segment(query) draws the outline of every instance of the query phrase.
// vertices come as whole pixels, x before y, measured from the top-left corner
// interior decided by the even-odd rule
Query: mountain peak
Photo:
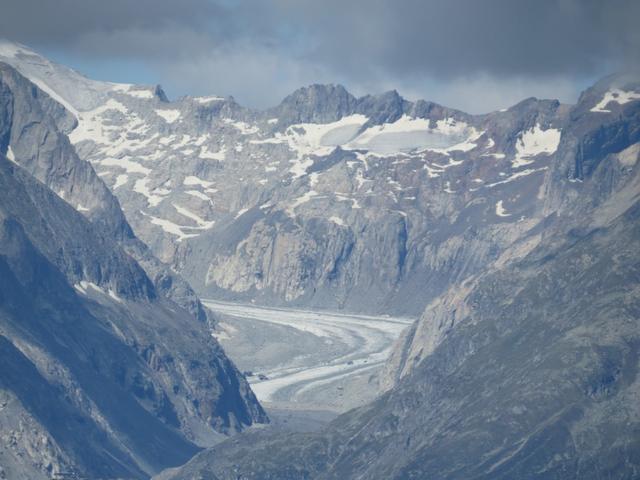
[[[280,117],[282,126],[298,123],[326,123],[336,121],[346,115],[352,114],[356,103],[356,98],[347,91],[342,85],[328,84],[313,84],[309,86],[300,88],[285,98],[280,105],[270,111],[274,115]]]
[[[346,88],[340,84],[325,84],[316,83],[301,87],[300,87],[287,97],[288,98],[294,96],[321,95],[326,95],[330,96],[334,95],[345,96],[350,95]]]
[[[367,95],[358,99],[357,111],[367,116],[372,124],[378,124],[388,122],[393,122],[400,118],[403,114],[407,103],[399,93],[395,89],[376,95]]]
[[[169,102],[169,100],[161,85],[159,85],[159,84],[155,86],[154,91],[154,96],[158,98],[160,101],[165,102]]]

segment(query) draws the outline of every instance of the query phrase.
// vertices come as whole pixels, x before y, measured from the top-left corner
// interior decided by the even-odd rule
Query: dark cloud
[[[322,2],[282,1],[312,33],[318,44],[315,54],[319,59],[355,70],[362,67],[375,70],[378,66],[402,73],[429,73],[445,76],[461,75],[480,71],[498,74],[535,74],[582,73],[597,70],[607,59],[616,62],[637,61],[640,50],[638,22],[640,18],[640,2],[633,0],[481,0],[405,0],[396,2],[377,0],[343,2],[328,0]]]
[[[640,3],[636,0],[368,0],[133,0],[5,0],[0,19],[0,35],[40,48],[69,52],[82,66],[82,59],[123,59],[139,61],[174,92],[230,93],[252,104],[265,106],[301,84],[326,81],[341,82],[357,91],[377,91],[390,88],[477,111],[517,100],[516,95],[544,95],[557,88],[557,96],[572,97],[585,79],[638,64],[640,56]]]

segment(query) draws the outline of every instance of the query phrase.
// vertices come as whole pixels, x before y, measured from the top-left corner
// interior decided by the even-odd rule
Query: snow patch
[[[314,191],[315,190],[310,190],[296,199],[287,206],[286,211],[289,216],[295,216],[295,209],[299,206],[310,201],[315,197],[318,196],[318,192]]]
[[[498,159],[502,159],[506,157],[507,156],[503,153],[490,153],[488,154],[484,154],[481,156],[486,157],[492,157]]]
[[[620,104],[625,104],[634,100],[640,99],[640,92],[630,91],[626,91],[619,89],[611,89],[605,93],[601,101],[589,111],[594,112],[609,113],[612,111],[605,108],[612,102]]]
[[[543,131],[538,123],[534,127],[522,133],[516,143],[516,155],[512,163],[512,168],[518,168],[534,162],[533,157],[542,154],[550,155],[554,153],[558,148],[562,132],[558,129],[550,128]]]
[[[112,88],[113,91],[137,98],[142,99],[150,99],[154,98],[154,91],[148,88],[139,88],[132,84],[114,84]]]
[[[124,303],[122,299],[118,296],[114,290],[110,289],[106,291],[101,287],[94,283],[83,280],[78,283],[74,285],[74,289],[80,293],[84,295],[88,295],[90,289],[105,296],[107,296],[119,303]]]
[[[197,190],[188,190],[184,192],[189,195],[193,196],[202,200],[205,201],[211,202],[211,200],[208,196],[201,192]]]
[[[165,190],[156,189],[150,190],[147,184],[148,182],[148,178],[144,178],[136,181],[134,185],[133,191],[142,195],[146,197],[149,205],[150,206],[154,207],[160,204],[165,197],[169,192]]]
[[[293,179],[298,178],[305,175],[308,169],[312,166],[314,162],[311,158],[305,158],[301,160],[297,159],[294,159],[290,162],[294,164],[288,171],[293,174]]]
[[[215,182],[210,182],[199,178],[195,176],[186,176],[183,181],[183,185],[190,186],[200,186],[204,188],[208,188],[215,184],[213,183]]]
[[[215,221],[206,221],[201,217],[185,208],[173,203],[172,205],[179,214],[196,222],[201,229],[208,229],[212,227],[215,223]]]
[[[108,144],[112,141],[108,135],[111,129],[104,126],[101,118],[103,114],[109,111],[117,111],[125,115],[129,114],[127,108],[121,103],[113,99],[109,99],[106,103],[92,110],[78,114],[78,124],[74,130],[69,134],[69,139],[74,145],[84,141],[92,141],[99,144]]]
[[[224,119],[223,121],[229,125],[240,131],[241,135],[250,135],[259,132],[259,128],[242,121],[235,121],[231,119]]]
[[[507,211],[504,208],[503,204],[503,200],[499,200],[495,205],[495,212],[497,216],[502,217],[508,217],[512,215],[505,212]]]
[[[124,185],[128,182],[128,175],[126,174],[121,174],[116,177],[116,180],[113,187],[114,190]]]
[[[346,226],[346,224],[342,218],[336,216],[332,216],[328,219],[332,222],[340,226]]]
[[[150,218],[150,222],[155,225],[160,227],[165,232],[178,237],[176,242],[181,242],[182,240],[198,236],[198,233],[192,234],[194,233],[189,234],[185,233],[182,229],[189,229],[189,227],[184,227],[176,224],[168,220],[156,217],[145,213],[141,211],[142,214],[147,217]]]
[[[193,100],[198,103],[202,104],[206,104],[219,101],[224,101],[224,97],[216,96],[203,96],[199,97],[194,97]]]
[[[155,113],[164,119],[168,123],[174,123],[181,115],[181,111],[174,109],[155,109]]]
[[[244,208],[240,210],[239,210],[235,216],[234,219],[236,219],[243,215],[245,213],[249,210],[248,208]]]
[[[522,170],[515,173],[503,180],[489,184],[484,185],[489,188],[492,188],[499,185],[509,183],[520,178],[528,176],[532,174],[546,170],[549,168],[545,166],[540,168],[532,169],[531,168]]]
[[[223,146],[218,152],[213,152],[209,151],[207,145],[200,150],[199,157],[203,159],[211,159],[220,161],[224,161],[226,157],[226,150]]]
[[[7,159],[14,163],[17,163],[14,153],[10,145],[9,145],[7,149],[6,156]]]

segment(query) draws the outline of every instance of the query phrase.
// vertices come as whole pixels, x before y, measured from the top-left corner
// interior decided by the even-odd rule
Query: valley
[[[640,382],[638,356],[640,341],[640,79],[630,72],[608,76],[586,89],[574,104],[529,97],[510,107],[475,115],[429,101],[404,99],[396,90],[358,97],[336,84],[312,84],[295,90],[272,108],[254,109],[217,95],[168,98],[161,87],[92,80],[19,44],[0,40],[0,366],[0,466],[0,479],[43,480],[71,470],[87,478],[168,479],[404,479],[408,478],[487,479],[637,478],[640,471]]]
[[[253,305],[205,300],[204,304],[221,319],[215,336],[232,359],[246,375],[252,388],[260,402],[268,408],[292,410],[327,410],[339,413],[364,404],[376,397],[378,391],[378,376],[399,334],[415,320],[410,318],[381,316],[368,316],[324,311],[261,307]]]

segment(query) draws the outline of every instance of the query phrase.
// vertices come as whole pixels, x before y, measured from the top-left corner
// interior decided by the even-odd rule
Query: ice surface
[[[343,148],[348,149],[363,149],[379,155],[387,155],[427,150],[446,152],[454,150],[467,151],[476,147],[473,141],[482,134],[465,123],[451,118],[444,119],[437,121],[435,127],[431,128],[429,119],[411,117],[404,115],[395,122],[370,127]]]
[[[266,308],[244,305],[210,301],[203,302],[215,312],[253,324],[258,328],[266,324],[285,326],[317,337],[328,345],[339,343],[346,346],[346,350],[336,357],[323,359],[318,358],[313,362],[307,364],[299,358],[293,358],[275,368],[264,371],[268,380],[261,380],[257,377],[251,377],[252,387],[259,400],[265,402],[282,401],[294,403],[301,401],[301,395],[314,388],[327,385],[368,370],[381,367],[388,357],[393,344],[404,328],[412,323],[412,319],[400,318],[351,315],[329,312],[317,312],[305,310]],[[231,337],[240,334],[237,330],[225,329],[225,335]],[[224,342],[228,338],[219,338]]]
[[[55,91],[39,78],[33,76],[30,80],[35,84],[43,91],[49,95],[52,99],[59,103],[67,110],[71,113],[78,119],[79,113],[66,99],[64,99],[61,95]]]

